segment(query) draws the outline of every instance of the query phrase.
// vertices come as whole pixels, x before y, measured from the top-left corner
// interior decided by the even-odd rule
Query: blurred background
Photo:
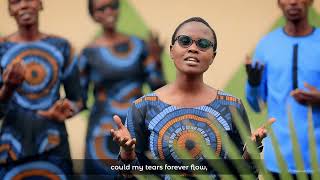
[[[207,20],[216,32],[218,39],[218,44],[217,55],[213,64],[205,75],[205,81],[213,87],[223,90],[241,98],[246,106],[253,129],[261,124],[265,121],[264,113],[261,115],[254,114],[247,105],[244,96],[244,85],[246,77],[244,70],[242,66],[245,56],[252,53],[256,44],[262,36],[274,28],[284,23],[283,19],[276,0],[266,0],[262,1],[254,0],[248,0],[244,1],[234,0],[225,1],[217,0],[147,0],[121,0],[121,5],[120,20],[117,27],[123,32],[136,35],[143,38],[147,37],[150,31],[158,33],[162,42],[165,47],[165,52],[163,55],[163,61],[167,80],[172,81],[175,77],[175,72],[171,61],[168,54],[171,36],[177,25],[184,20],[193,16],[199,16]],[[41,13],[40,18],[40,30],[46,33],[59,35],[68,39],[72,44],[78,53],[101,31],[88,15],[87,4],[87,0],[43,0],[44,9]],[[73,159],[83,159],[85,135],[86,131],[88,112],[82,112],[81,114],[67,121],[70,145]],[[7,0],[1,0],[0,11],[0,35],[6,35],[14,32],[16,29],[14,20],[9,16],[7,8]],[[309,15],[312,23],[316,26],[320,26],[320,1],[314,0],[314,6]],[[79,171],[82,165],[76,163],[75,166]]]

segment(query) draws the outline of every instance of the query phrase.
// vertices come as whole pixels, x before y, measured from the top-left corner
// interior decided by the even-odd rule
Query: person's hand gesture
[[[275,118],[270,118],[267,122],[257,129],[251,134],[251,140],[255,142],[257,145],[258,146],[262,145],[262,141],[267,135],[267,129],[276,121]]]
[[[3,80],[4,86],[7,86],[5,87],[11,90],[14,90],[22,84],[25,79],[25,67],[23,62],[17,62],[19,63],[14,63],[7,66],[3,73]]]
[[[159,37],[158,35],[154,33],[150,33],[149,36],[148,40],[147,45],[149,52],[150,56],[153,56],[155,59],[160,61],[162,52],[163,52],[163,48],[164,49],[162,44],[160,44]]]
[[[316,89],[316,87],[309,85],[311,84],[305,83],[304,82],[304,86],[310,91],[304,91],[300,89],[296,89],[291,92],[291,96],[298,102],[302,104],[305,104],[313,106],[320,106],[320,91]]]
[[[61,99],[57,101],[56,101],[54,105],[49,109],[45,111],[38,111],[38,114],[47,118],[55,120],[59,122],[63,122],[67,119],[72,117],[76,112],[77,111],[74,103],[70,101],[67,99]]]
[[[251,57],[247,55],[246,57],[245,64],[246,72],[248,77],[248,81],[251,86],[256,86],[260,85],[262,77],[264,66],[264,65],[259,63],[258,61],[254,64],[252,64],[252,62]]]
[[[115,115],[113,118],[118,128],[117,130],[111,129],[111,131],[110,132],[113,138],[113,142],[114,140],[120,147],[120,153],[121,159],[126,160],[132,160],[136,158],[135,151],[136,140],[135,138],[131,138],[131,136],[127,128],[123,125],[121,120],[119,116]]]
[[[251,141],[255,142],[258,149],[261,153],[263,148],[262,141],[266,136],[267,138],[267,129],[276,121],[275,118],[270,118],[269,120],[260,127],[253,132],[250,137]],[[244,148],[244,152],[242,156],[245,160],[251,159],[246,145],[245,143],[243,150]]]

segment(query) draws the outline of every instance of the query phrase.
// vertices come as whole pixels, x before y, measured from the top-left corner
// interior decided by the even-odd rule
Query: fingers
[[[296,100],[296,101],[302,104],[304,104],[311,100],[312,100],[312,94],[308,92],[303,91],[298,89],[294,90],[289,94]]]
[[[264,65],[259,63],[257,60],[255,67],[255,69],[259,71],[263,71],[264,67]]]
[[[245,64],[250,64],[251,66],[252,61],[250,56],[247,54],[245,58]]]
[[[251,140],[257,143],[257,144],[261,144],[263,139],[267,136],[267,129],[265,128],[259,128],[253,132],[251,136]]]
[[[154,31],[150,31],[152,32],[149,32],[149,39],[154,41],[159,42],[159,33],[158,33]]]
[[[41,110],[37,111],[37,114],[41,116],[46,116],[48,114],[47,111],[44,111]]]
[[[133,147],[136,143],[136,139],[134,138],[131,140],[126,142],[125,145],[125,146],[129,147]]]
[[[123,124],[122,123],[121,119],[118,115],[114,115],[113,117],[114,121],[116,124],[118,128],[118,129],[122,129],[125,128]]]
[[[265,138],[267,135],[267,130],[264,128],[259,131],[258,132],[258,138],[261,139]]]
[[[23,83],[23,82],[25,78],[25,67],[23,62],[19,62],[17,63],[13,63],[8,65],[4,71],[3,76],[3,80],[4,84],[8,85],[9,87],[16,88]]]
[[[110,132],[111,136],[113,137],[113,141],[120,145],[121,137],[121,135],[118,130],[111,129]]]
[[[251,136],[251,140],[259,144],[261,143],[263,139],[267,136],[267,130],[276,120],[275,118],[271,118],[259,128],[254,131]]]
[[[312,92],[313,91],[317,91],[316,87],[315,87],[311,85],[306,82],[305,81],[304,86]]]
[[[73,115],[75,113],[75,109],[74,105],[75,107],[74,103],[67,99],[63,99],[62,101],[62,105],[61,105],[64,111],[67,111],[72,113]]]
[[[129,139],[130,138],[124,137],[122,138],[120,138],[119,144],[120,146],[124,146],[127,142]]]
[[[134,150],[136,142],[136,139],[135,138],[131,139],[131,137],[125,136],[127,137],[122,137],[125,135],[121,134],[120,130],[116,130],[112,129],[111,128],[110,133],[113,138],[113,141],[117,143],[119,146],[123,147],[126,151],[130,151]]]
[[[271,125],[277,120],[274,118],[270,118],[267,122],[262,125],[262,128],[267,128],[271,127]]]

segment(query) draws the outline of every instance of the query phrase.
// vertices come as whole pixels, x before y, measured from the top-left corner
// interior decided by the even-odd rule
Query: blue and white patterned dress
[[[210,103],[206,105],[196,107],[188,108],[173,106],[161,101],[155,93],[148,94],[136,100],[128,111],[126,122],[126,126],[131,134],[132,138],[136,138],[136,146],[135,151],[137,155],[136,159],[130,162],[131,166],[138,165],[142,166],[149,165],[158,165],[152,164],[152,160],[170,165],[183,165],[182,161],[176,149],[183,149],[190,153],[191,157],[197,160],[200,165],[206,164],[199,142],[199,138],[209,146],[215,154],[223,160],[228,160],[228,154],[223,147],[222,136],[226,133],[235,144],[240,152],[243,153],[243,148],[244,144],[235,125],[231,109],[235,109],[239,114],[244,124],[250,132],[250,127],[246,112],[242,104],[241,100],[231,95],[218,91],[217,97]],[[207,171],[212,177],[216,177],[213,171]],[[126,164],[129,162],[122,162],[120,159],[120,164]],[[169,176],[160,176],[166,178]]]
[[[66,98],[72,101],[81,101],[80,82],[76,61],[73,57],[71,46],[67,40],[58,37],[48,36],[46,38],[30,43],[18,43],[9,41],[5,39],[0,43],[0,54],[1,74],[5,70],[8,65],[17,62],[23,61],[26,67],[26,78],[22,85],[16,91],[8,102],[0,104],[1,119],[4,117],[0,134],[0,176],[5,180],[20,178],[42,177],[47,178],[51,177],[59,179],[66,179],[68,174],[73,173],[68,141],[68,136],[64,122],[63,124],[37,115],[36,110],[48,110],[60,97],[60,85],[63,84],[65,90]],[[0,83],[2,87],[2,77]]]
[[[86,152],[85,174],[116,175],[118,172],[110,170],[110,165],[116,163],[119,151],[119,147],[112,139],[110,133],[110,129],[116,127],[113,121],[113,115],[119,115],[124,122],[126,117],[127,111],[133,101],[142,96],[142,85],[147,82],[151,89],[154,90],[164,85],[165,83],[162,72],[160,61],[149,56],[144,42],[136,37],[130,36],[128,42],[121,43],[112,48],[108,48],[99,46],[88,47],[83,50],[79,60],[79,64],[81,76],[81,82],[83,90],[83,96],[86,101],[87,97],[87,92],[89,84],[93,84],[94,90],[94,104],[91,110],[88,126],[86,141]]]

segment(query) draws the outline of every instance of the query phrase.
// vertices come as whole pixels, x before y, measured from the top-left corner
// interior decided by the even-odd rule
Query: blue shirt
[[[308,137],[308,125],[307,120],[308,107],[297,102],[290,94],[293,89],[293,66],[294,46],[297,46],[297,83],[298,89],[308,91],[304,86],[304,81],[320,90],[320,29],[316,28],[311,34],[299,37],[293,37],[288,35],[284,32],[283,28],[279,28],[265,36],[259,43],[256,49],[253,59],[253,63],[258,61],[265,65],[261,84],[256,87],[251,87],[247,82],[246,91],[247,99],[251,107],[258,112],[261,110],[258,101],[266,102],[268,106],[268,118],[273,117],[277,120],[272,126],[280,146],[281,152],[288,166],[289,172],[296,173],[296,168],[293,153],[293,148],[290,134],[288,113],[290,112],[292,116],[300,147],[301,153],[304,163],[305,172],[312,172]],[[271,143],[271,140],[268,136],[265,141],[264,156],[266,166],[268,170],[275,172],[280,172],[274,150]],[[315,129],[315,134],[318,158],[318,162],[320,162],[320,107],[313,107],[313,125]]]

